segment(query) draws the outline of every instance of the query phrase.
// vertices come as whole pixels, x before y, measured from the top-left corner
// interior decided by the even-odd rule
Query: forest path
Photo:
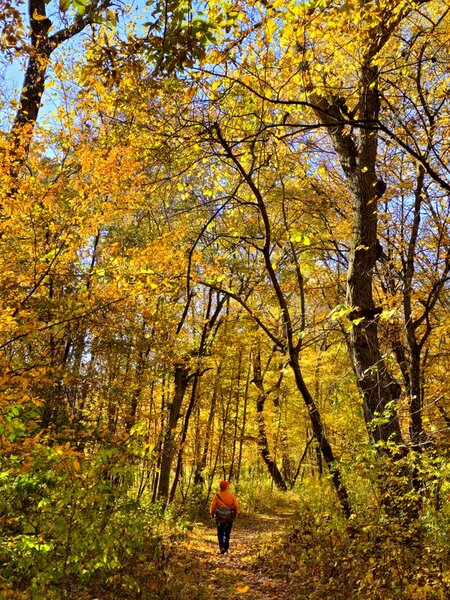
[[[219,596],[223,598],[248,598],[254,600],[287,600],[284,594],[285,582],[283,573],[277,576],[255,563],[261,552],[292,518],[292,514],[285,513],[271,516],[265,515],[241,516],[234,522],[230,540],[230,548],[228,553],[223,555],[219,554],[216,528],[213,522],[209,525],[197,523],[189,538],[189,551],[201,567],[201,579],[198,583],[198,590],[209,591],[211,598]]]

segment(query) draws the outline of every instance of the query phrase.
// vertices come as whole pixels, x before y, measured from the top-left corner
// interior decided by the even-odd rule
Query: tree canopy
[[[0,469],[3,573],[0,588],[5,597],[52,598],[93,593],[149,598],[170,597],[166,587],[145,594],[128,558],[147,552],[156,572],[168,529],[185,528],[203,512],[218,478],[232,479],[252,512],[251,488],[262,479],[277,497],[295,498],[299,527],[307,526],[306,510],[321,514],[321,536],[344,530],[356,556],[364,558],[369,540],[381,541],[372,576],[353,590],[353,598],[405,598],[405,582],[426,550],[431,564],[416,576],[408,598],[445,598],[448,592],[448,521],[449,380],[450,182],[450,7],[447,0],[274,0],[122,3],[114,0],[2,1],[0,11],[0,67],[5,75],[1,98],[0,179]],[[22,87],[12,93],[6,76],[21,69]],[[394,557],[402,555],[402,572],[394,572]],[[384,559],[391,572],[384,580],[379,573]]]

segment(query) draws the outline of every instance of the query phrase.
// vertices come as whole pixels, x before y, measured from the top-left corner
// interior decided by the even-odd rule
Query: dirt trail
[[[247,598],[255,600],[288,600],[283,592],[285,585],[283,574],[275,576],[266,572],[263,566],[256,566],[255,562],[264,545],[270,544],[270,541],[290,519],[292,515],[281,515],[273,516],[261,515],[257,516],[237,518],[233,526],[229,552],[224,555],[219,555],[216,529],[213,523],[209,526],[197,524],[192,533],[189,542],[190,550],[202,566],[199,588],[211,591],[211,597],[220,596],[224,598]]]

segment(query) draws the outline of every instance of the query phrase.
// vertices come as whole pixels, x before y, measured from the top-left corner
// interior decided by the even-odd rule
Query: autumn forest
[[[446,600],[450,587],[450,0],[135,0],[0,0],[0,566],[0,599],[78,599],[208,600],[214,597],[293,600]],[[231,553],[226,567],[217,557],[209,506],[221,479],[230,480],[243,514],[233,527]]]

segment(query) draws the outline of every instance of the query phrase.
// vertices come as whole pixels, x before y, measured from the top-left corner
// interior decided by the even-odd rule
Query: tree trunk
[[[191,415],[197,399],[197,393],[200,376],[198,369],[193,376],[193,378],[190,398],[189,402],[184,420],[180,438],[179,449],[175,474],[170,493],[170,503],[174,500],[175,495],[182,469],[184,445],[186,441],[189,424]]]
[[[103,11],[110,6],[112,0],[106,0],[86,4],[86,12],[82,18],[78,13],[74,18],[73,22],[66,27],[49,35],[53,28],[53,24],[46,14],[46,7],[48,3],[46,0],[28,0],[28,14],[30,25],[30,42],[28,60],[18,108],[11,131],[12,147],[15,159],[12,164],[11,173],[14,179],[17,175],[19,166],[25,161],[31,142],[33,130],[37,120],[45,87],[45,79],[48,65],[52,53],[59,45],[77,35],[88,25],[93,24]]]
[[[232,480],[234,476],[235,468],[236,452],[238,443],[239,421],[240,394],[241,380],[242,358],[242,352],[240,349],[238,358],[237,375],[236,389],[235,396],[235,410],[233,428],[233,436],[232,453],[230,463],[229,480]]]
[[[258,447],[260,454],[268,469],[273,481],[278,488],[283,491],[287,491],[288,488],[282,474],[277,466],[275,461],[271,455],[268,442],[266,428],[264,413],[264,409],[268,394],[264,389],[261,365],[261,358],[259,350],[253,357],[253,381],[258,389],[258,396],[256,402],[258,430]]]
[[[152,484],[152,503],[155,503],[157,498],[159,485],[162,456],[163,441],[164,433],[166,430],[165,408],[167,400],[167,395],[166,388],[167,384],[166,379],[166,374],[163,374],[162,383],[161,405],[159,413],[160,415],[160,429],[157,437],[158,441],[156,449],[156,462]]]
[[[31,34],[31,47],[20,98],[19,105],[12,128],[13,148],[19,163],[26,157],[30,144],[32,131],[37,119],[45,84],[45,76],[50,56],[55,46],[50,40],[48,33],[52,24],[46,15],[46,0],[29,0],[29,15]]]
[[[204,478],[203,473],[207,465],[211,439],[212,439],[214,418],[216,410],[219,383],[222,367],[219,363],[215,380],[211,401],[203,449],[200,461],[196,466],[194,478],[194,485],[202,485],[204,482]]]
[[[244,395],[243,409],[242,424],[240,433],[239,446],[238,459],[236,475],[236,483],[238,483],[240,479],[243,452],[243,448],[246,431],[247,412],[248,398],[250,378],[251,368],[250,364],[247,371]]]
[[[315,112],[323,124],[327,126],[331,140],[348,182],[352,200],[353,223],[352,238],[347,280],[347,302],[352,309],[349,318],[354,322],[350,334],[350,346],[358,384],[363,396],[364,415],[370,437],[375,444],[391,442],[395,445],[394,455],[403,455],[405,447],[402,437],[395,404],[401,393],[401,388],[388,371],[379,343],[377,318],[383,309],[375,306],[373,298],[373,275],[378,249],[377,230],[378,222],[377,203],[383,192],[383,188],[376,176],[377,134],[374,129],[362,129],[357,141],[343,123],[342,106],[333,100],[312,94],[311,99],[320,108]],[[368,122],[376,122],[379,114],[379,95],[377,85],[378,70],[366,63],[361,69],[361,119]]]
[[[175,436],[178,419],[180,418],[180,412],[188,382],[189,367],[183,361],[179,361],[175,366],[174,383],[175,389],[172,403],[169,406],[169,411],[166,430],[164,434],[162,450],[158,491],[158,499],[165,503],[168,501],[171,469],[175,448]]]

